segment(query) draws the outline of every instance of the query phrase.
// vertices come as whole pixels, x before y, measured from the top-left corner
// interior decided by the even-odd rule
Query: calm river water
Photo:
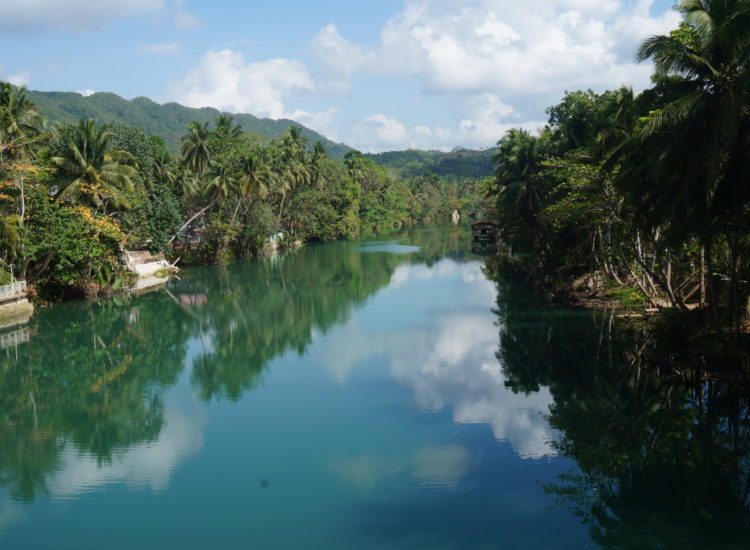
[[[342,242],[310,247],[283,257],[220,268],[186,269],[165,288],[140,296],[67,304],[37,311],[28,328],[28,341],[0,350],[0,549],[313,549],[428,548],[432,549],[749,548],[750,430],[747,399],[713,381],[691,383],[642,364],[642,352],[656,345],[648,333],[616,330],[607,314],[550,309],[506,277],[490,273],[483,258],[468,253],[468,231],[416,231],[396,239],[373,242]]]

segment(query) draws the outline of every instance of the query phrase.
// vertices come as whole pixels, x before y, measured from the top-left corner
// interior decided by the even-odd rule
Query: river
[[[731,385],[663,372],[642,360],[655,341],[644,329],[619,329],[610,314],[553,308],[470,252],[467,229],[449,230],[422,230],[378,241],[340,242],[308,247],[285,256],[219,268],[187,268],[164,288],[143,295],[65,304],[37,311],[28,328],[28,340],[0,350],[0,549],[109,549],[299,548],[310,549],[428,548],[433,549],[750,548],[750,419],[747,396]]]

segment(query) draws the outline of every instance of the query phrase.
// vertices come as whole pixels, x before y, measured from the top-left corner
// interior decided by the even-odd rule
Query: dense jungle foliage
[[[75,295],[92,295],[119,286],[123,280],[121,250],[145,249],[181,258],[183,263],[219,264],[268,252],[270,244],[281,247],[314,241],[325,241],[399,229],[417,224],[448,221],[453,210],[477,211],[483,183],[478,179],[451,179],[429,174],[402,179],[391,177],[385,169],[356,151],[349,151],[343,161],[332,159],[321,142],[309,145],[301,127],[291,126],[277,141],[243,131],[231,116],[221,115],[212,123],[193,121],[185,129],[178,155],[171,155],[164,139],[146,135],[142,129],[117,123],[103,126],[91,118],[49,128],[24,89],[0,82],[0,275],[5,282],[14,277],[32,282],[49,299]]]
[[[562,102],[548,109],[549,125],[537,137],[521,129],[510,130],[498,143],[496,177],[486,191],[494,200],[503,238],[514,249],[530,252],[527,266],[544,286],[558,291],[571,288],[571,282],[589,275],[593,285],[608,286],[634,304],[643,303],[653,308],[671,307],[700,323],[732,325],[734,334],[741,333],[747,320],[750,271],[750,76],[750,3],[745,0],[686,0],[677,5],[685,19],[671,34],[650,37],[638,49],[637,59],[654,61],[653,86],[638,94],[625,87],[600,94],[589,91],[566,92]]]

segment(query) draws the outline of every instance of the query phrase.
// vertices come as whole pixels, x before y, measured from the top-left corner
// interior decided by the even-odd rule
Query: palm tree
[[[325,147],[321,141],[316,141],[313,146],[312,163],[315,164],[323,159],[327,158],[327,153]]]
[[[215,202],[221,206],[223,206],[228,196],[235,192],[237,183],[231,164],[226,162],[212,162],[208,176],[207,190],[209,191],[211,198],[211,203]]]
[[[608,93],[608,101],[605,101],[598,114],[598,131],[593,146],[593,151],[596,157],[605,158],[613,156],[622,144],[631,138],[639,128],[640,116],[639,102],[641,98],[633,93],[632,88],[624,86],[613,93]]]
[[[223,114],[216,118],[215,124],[216,126],[215,131],[218,135],[233,139],[239,138],[242,134],[242,129],[241,125],[237,124],[233,126],[234,120],[232,116],[227,114]]]
[[[181,137],[181,151],[183,159],[187,166],[199,177],[206,173],[210,165],[211,160],[210,150],[208,142],[208,138],[210,133],[208,129],[208,123],[201,124],[197,121],[193,121],[185,128],[190,132]]]
[[[29,155],[31,151],[31,145],[43,137],[42,130],[46,121],[45,117],[38,113],[33,103],[27,98],[25,87],[16,87],[6,82],[0,82],[0,163],[5,154],[14,157],[24,157]]]
[[[542,157],[539,147],[539,140],[524,129],[510,129],[498,143],[499,150],[495,157],[497,163],[495,185],[492,194],[496,195],[499,206],[502,210],[507,222],[518,226],[517,239],[525,233],[529,236],[531,243],[538,251],[543,252],[542,231],[538,216],[544,200],[544,192],[540,175]]]
[[[62,185],[58,190],[55,198],[76,202],[82,198],[88,201],[96,208],[104,207],[109,200],[116,206],[129,206],[123,192],[133,191],[134,179],[137,175],[137,170],[126,163],[133,161],[132,155],[124,151],[112,149],[110,143],[113,137],[112,133],[97,125],[94,120],[82,120],[75,126],[63,127],[58,131],[60,144],[60,154],[52,159],[61,177]]]
[[[324,146],[321,141],[316,141],[313,146],[312,153],[310,157],[310,166],[309,170],[313,184],[317,186],[321,183],[321,172],[320,168],[321,162],[327,158],[327,153]]]
[[[669,100],[645,125],[640,136],[642,143],[648,145],[648,167],[654,175],[654,181],[661,181],[671,188],[669,193],[656,194],[660,202],[678,201],[684,223],[679,227],[680,231],[711,231],[717,214],[727,208],[731,210],[747,202],[749,195],[744,178],[728,177],[737,170],[736,161],[744,162],[744,155],[737,155],[738,145],[748,137],[750,86],[750,3],[746,0],[684,0],[677,6],[685,18],[679,32],[651,37],[641,45],[637,57],[640,61],[651,59],[655,65],[655,82]],[[654,204],[658,209],[666,204]]]
[[[176,187],[179,175],[168,153],[165,152],[154,155],[154,175],[155,181],[163,185],[166,185],[173,189]]]
[[[280,198],[278,220],[279,225],[282,219],[284,203],[287,195],[292,189],[292,185],[290,180],[283,176],[281,176],[274,179],[275,186],[273,190]]]
[[[242,160],[240,165],[240,169],[236,175],[239,186],[240,196],[251,201],[253,196],[257,195],[265,199],[268,195],[268,184],[272,179],[272,173],[263,155],[260,151],[255,151],[245,156]]]
[[[280,197],[279,212],[279,223],[281,223],[285,199],[290,191],[294,190],[296,187],[310,183],[311,175],[306,165],[305,150],[306,138],[302,137],[301,129],[297,126],[291,126],[283,136],[274,156],[274,170],[276,174],[274,192]]]
[[[743,219],[743,209],[750,199],[750,190],[746,181],[750,166],[747,150],[750,133],[750,2],[746,0],[683,0],[677,7],[684,19],[680,28],[670,34],[651,37],[641,45],[636,58],[641,61],[652,59],[655,65],[655,88],[665,100],[664,106],[652,115],[629,150],[629,169],[622,173],[623,188],[634,203],[644,206],[647,214],[643,219],[652,226],[664,224],[675,242],[682,242],[691,235],[698,236],[704,249],[709,277],[709,299],[715,306],[715,297],[711,251],[713,236],[720,232],[731,233],[748,224]],[[731,287],[736,287],[734,273]]]
[[[305,158],[305,148],[307,140],[302,134],[302,129],[298,126],[292,125],[282,137],[282,151],[286,161],[294,160],[300,162],[304,162]]]
[[[363,156],[361,152],[355,150],[351,150],[345,154],[345,163],[349,175],[355,183],[361,187],[364,180],[365,171],[364,168]]]

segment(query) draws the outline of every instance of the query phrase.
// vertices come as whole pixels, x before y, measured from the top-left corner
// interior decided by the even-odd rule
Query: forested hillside
[[[489,177],[494,174],[494,165],[493,156],[497,153],[497,149],[475,150],[457,148],[450,152],[416,150],[392,151],[367,155],[378,164],[385,167],[397,177],[407,177],[420,176],[430,173],[440,176],[452,176],[464,178],[480,178]]]
[[[98,92],[87,97],[75,92],[51,92],[27,91],[28,98],[47,119],[49,125],[73,123],[81,119],[93,119],[100,123],[117,124],[141,128],[146,135],[163,137],[171,152],[176,152],[187,125],[193,121],[204,123],[212,122],[224,113],[214,108],[191,108],[175,103],[159,104],[144,96],[129,100],[108,92]],[[494,172],[492,156],[497,152],[495,148],[486,150],[456,149],[450,152],[414,150],[386,152],[366,155],[377,164],[386,168],[393,176],[403,178],[432,174],[465,178],[481,178],[491,176]],[[346,153],[352,150],[349,146],[331,141],[324,136],[291,120],[283,119],[277,120],[256,117],[250,114],[232,114],[234,120],[246,133],[253,133],[269,139],[280,138],[292,124],[300,127],[302,136],[311,144],[319,140],[332,158],[343,160]]]
[[[120,124],[142,128],[147,135],[159,136],[165,140],[170,150],[176,152],[186,126],[193,121],[207,124],[223,114],[215,108],[191,108],[175,103],[160,104],[144,97],[127,100],[115,94],[103,92],[93,94],[87,97],[75,92],[50,92],[28,91],[28,97],[51,124],[59,123],[68,124],[83,119],[93,119],[101,123]],[[341,160],[350,148],[344,145],[336,143],[313,131],[290,120],[274,120],[266,118],[262,119],[249,114],[233,114],[234,121],[246,132],[255,133],[267,138],[278,138],[293,124],[300,126],[302,135],[310,144],[320,140],[330,155]]]

